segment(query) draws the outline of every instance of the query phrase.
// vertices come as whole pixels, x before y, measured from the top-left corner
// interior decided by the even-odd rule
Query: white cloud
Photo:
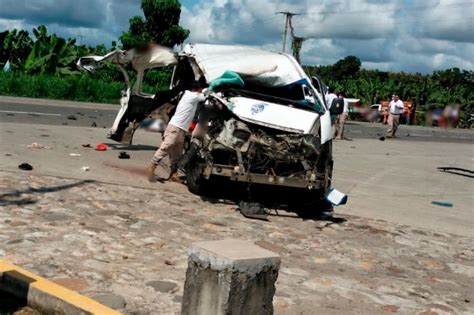
[[[436,69],[456,67],[474,70],[472,59],[474,52],[474,36],[472,7],[474,3],[463,0],[428,0],[424,1],[368,0],[313,1],[237,0],[203,0],[192,8],[183,12],[182,23],[192,31],[190,41],[196,42],[249,44],[256,46],[280,48],[285,17],[273,13],[287,10],[302,14],[293,18],[297,36],[302,36],[312,38],[304,42],[302,53],[303,62],[309,64],[330,64],[348,55],[355,55],[361,58],[364,67],[384,70],[429,72]]]
[[[312,37],[304,43],[301,55],[305,64],[331,64],[348,55],[357,55],[362,61],[364,67],[385,70],[430,72],[436,69],[455,67],[473,70],[474,40],[474,3],[470,0],[320,0],[198,0],[191,6],[182,8],[182,24],[192,31],[189,41],[196,42],[249,45],[280,51],[285,17],[274,13],[287,10],[302,14],[293,18],[297,36]],[[48,29],[66,37],[85,35],[84,42],[90,44],[104,43],[108,45],[128,29],[128,20],[133,16],[142,14],[139,0],[1,0],[0,29],[23,28],[30,29],[44,23]]]

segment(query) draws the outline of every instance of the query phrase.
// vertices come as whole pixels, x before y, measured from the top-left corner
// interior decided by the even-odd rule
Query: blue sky
[[[331,64],[348,55],[356,55],[361,59],[365,68],[423,73],[454,67],[474,70],[474,0],[264,0],[182,0],[181,24],[191,30],[190,42],[201,42],[221,44],[245,44],[272,50],[281,50],[281,45],[284,17],[274,12],[288,10],[303,14],[294,18],[295,34],[309,38],[303,45],[302,58],[305,64]],[[104,43],[109,46],[128,26],[128,19],[141,13],[139,0],[0,0],[0,31],[13,28],[30,29],[41,24],[47,25],[48,29],[65,37],[77,37],[82,34],[82,40],[88,44]]]

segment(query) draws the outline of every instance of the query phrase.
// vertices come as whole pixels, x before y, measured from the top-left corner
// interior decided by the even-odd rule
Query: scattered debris
[[[29,171],[33,170],[33,166],[27,163],[23,163],[19,165],[18,168],[22,170]]]
[[[105,144],[101,143],[99,144],[97,144],[95,150],[100,151],[105,151],[107,150],[107,146]]]
[[[69,125],[67,124],[69,123],[66,122],[62,123],[62,125]]]
[[[126,152],[125,151],[121,151],[118,157],[120,159],[130,159],[130,155]]]
[[[68,155],[75,157],[80,157],[81,155],[82,154],[75,153],[71,153]]]
[[[91,144],[82,144],[81,146],[85,148],[92,148]]]
[[[94,121],[91,125],[91,127],[97,127],[97,125]]]
[[[381,141],[385,141],[386,138],[383,136],[378,139]]]
[[[449,202],[437,201],[433,201],[431,202],[434,206],[435,205],[446,207],[452,208],[453,207],[453,203]]]
[[[82,170],[80,171],[85,172],[90,170],[90,167],[89,166],[85,166],[80,169]]]
[[[440,171],[452,174],[463,176],[471,178],[474,178],[474,171],[473,171],[467,169],[455,167],[438,167],[437,169]]]
[[[77,118],[73,115],[71,115],[66,117],[68,118],[66,119],[71,120],[77,120]]]
[[[263,220],[267,220],[268,214],[264,207],[259,203],[258,202],[254,202],[240,201],[239,204],[239,209],[243,216],[247,218]]]
[[[331,188],[329,192],[326,197],[326,200],[330,202],[331,204],[336,206],[343,205],[347,203],[348,197],[347,195],[341,192],[334,188]]]
[[[35,143],[33,143],[29,145],[27,145],[28,148],[39,149],[51,149],[51,147],[46,146],[39,143],[33,142]]]
[[[51,136],[46,134],[41,134],[43,135],[40,135],[40,137],[46,137],[44,138],[49,137]]]

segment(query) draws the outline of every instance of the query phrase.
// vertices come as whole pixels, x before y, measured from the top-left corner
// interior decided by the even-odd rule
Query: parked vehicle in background
[[[382,117],[382,105],[380,104],[372,104],[369,108],[365,117],[367,121],[374,123],[380,121]]]

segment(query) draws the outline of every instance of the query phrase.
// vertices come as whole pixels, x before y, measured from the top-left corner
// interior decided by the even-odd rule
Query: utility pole
[[[285,26],[283,38],[283,43],[282,52],[285,53],[286,49],[286,43],[287,39],[288,29],[291,24],[291,20],[293,16],[297,15],[301,15],[300,14],[294,13],[287,11],[283,11],[275,13],[277,14],[281,14],[285,15]]]
[[[82,47],[83,42],[83,38],[86,37],[87,37],[87,36],[79,34],[79,35],[76,36],[80,38],[80,44]]]

